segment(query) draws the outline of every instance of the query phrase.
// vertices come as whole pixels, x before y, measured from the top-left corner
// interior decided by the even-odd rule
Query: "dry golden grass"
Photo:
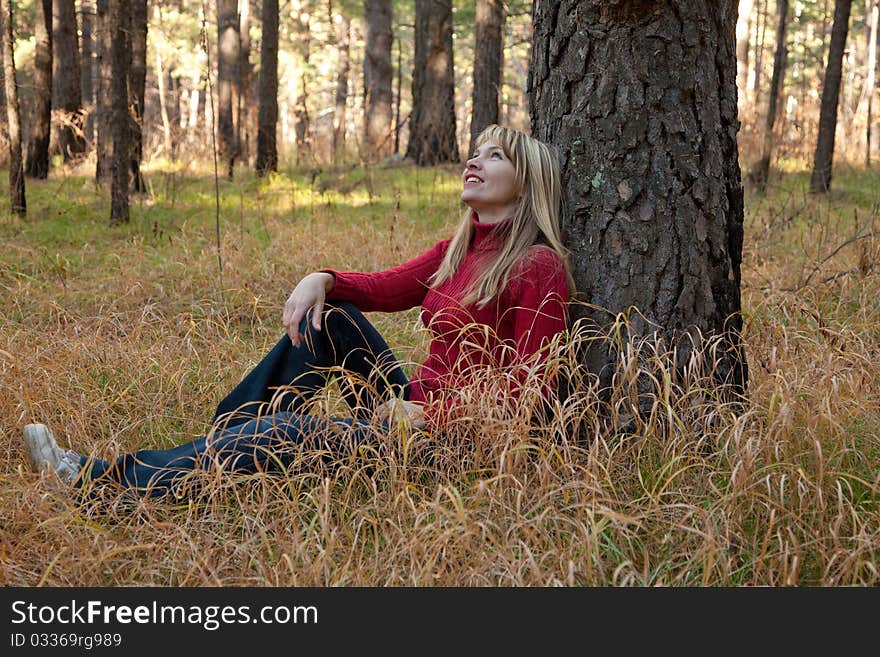
[[[370,449],[342,449],[336,464],[320,465],[305,451],[302,466],[277,476],[201,477],[201,492],[190,499],[155,501],[108,497],[99,504],[77,504],[53,478],[28,471],[20,431],[27,421],[46,422],[64,445],[105,457],[146,446],[168,447],[205,432],[217,401],[279,336],[280,309],[294,281],[320,266],[368,270],[393,265],[448,235],[459,213],[451,172],[399,170],[321,174],[312,186],[304,175],[223,185],[223,284],[217,275],[211,181],[153,171],[153,200],[135,208],[132,226],[110,231],[102,199],[83,178],[60,178],[29,186],[30,220],[0,219],[0,568],[3,585],[106,586],[312,586],[877,585],[880,581],[880,394],[880,279],[876,273],[878,193],[865,173],[838,174],[831,199],[815,199],[803,193],[804,176],[789,176],[763,199],[748,198],[743,296],[750,379],[749,401],[743,412],[713,398],[705,380],[678,381],[648,347],[630,349],[611,407],[599,401],[594,383],[572,365],[573,340],[561,340],[550,357],[561,376],[574,376],[579,393],[558,404],[545,424],[531,431],[524,418],[542,383],[531,376],[523,402],[504,407],[486,404],[485,387],[501,380],[473,381],[469,412],[441,445],[401,428]],[[426,345],[414,312],[371,317],[403,360],[417,363]],[[654,376],[652,415],[626,433],[610,431],[626,408],[640,368]],[[319,405],[338,404],[330,388]]]

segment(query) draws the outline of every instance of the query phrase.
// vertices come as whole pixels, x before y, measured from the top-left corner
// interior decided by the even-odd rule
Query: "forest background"
[[[321,266],[374,271],[397,263],[447,236],[461,214],[458,175],[473,132],[476,3],[452,2],[455,148],[436,162],[411,162],[416,9],[415,2],[390,2],[391,88],[380,132],[371,134],[364,68],[371,3],[287,1],[278,7],[277,163],[257,172],[263,3],[232,4],[239,28],[237,81],[219,70],[218,13],[230,3],[148,2],[141,111],[133,94],[127,107],[143,142],[123,215],[111,215],[112,170],[102,167],[100,124],[114,110],[101,104],[100,2],[51,2],[56,54],[74,34],[75,50],[55,59],[45,177],[27,176],[27,214],[15,213],[5,198],[0,226],[0,384],[0,461],[0,581],[28,585],[755,585],[877,585],[880,544],[880,407],[877,402],[878,323],[878,124],[877,2],[853,0],[842,62],[831,192],[809,192],[835,7],[833,1],[742,0],[736,32],[740,162],[746,192],[742,279],[745,350],[750,364],[750,403],[743,411],[670,384],[646,421],[578,443],[566,431],[574,415],[583,426],[599,402],[591,389],[536,433],[515,413],[501,415],[472,399],[474,426],[439,449],[403,432],[388,437],[388,452],[353,452],[330,469],[313,465],[279,479],[208,480],[197,500],[168,503],[115,501],[94,508],[70,505],[68,494],[28,471],[19,442],[23,423],[47,421],[65,445],[106,455],[144,446],[169,446],[205,431],[216,402],[278,337],[281,305],[298,277]],[[497,121],[529,131],[528,89],[532,3],[511,1],[504,10]],[[14,55],[25,162],[37,131],[38,4],[12,2]],[[426,343],[414,312],[373,318],[410,367],[420,360]],[[332,385],[317,403],[328,413],[341,403]],[[223,107],[229,109],[233,138],[224,137]],[[770,154],[766,174],[757,166]]]

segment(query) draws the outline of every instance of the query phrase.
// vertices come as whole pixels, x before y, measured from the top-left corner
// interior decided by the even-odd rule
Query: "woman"
[[[387,271],[363,273],[324,270],[304,276],[285,303],[282,322],[288,333],[218,406],[213,432],[170,450],[143,450],[122,456],[111,463],[60,449],[50,431],[41,423],[25,426],[24,436],[31,463],[36,469],[51,468],[64,480],[80,486],[87,482],[111,482],[150,496],[165,495],[194,472],[210,468],[243,473],[288,467],[303,440],[347,434],[359,442],[374,438],[376,429],[406,423],[439,436],[463,404],[456,394],[479,371],[541,362],[545,345],[566,326],[567,304],[574,287],[558,224],[559,168],[549,147],[520,132],[492,124],[481,135],[463,173],[462,201],[469,207],[454,235],[416,258]],[[427,359],[409,382],[384,340],[362,315],[364,311],[401,311],[417,306],[422,307],[422,320],[432,335]],[[353,412],[352,418],[331,418],[301,412],[313,393],[325,385],[329,373],[347,373],[342,391]],[[505,394],[516,395],[518,378],[514,376]]]

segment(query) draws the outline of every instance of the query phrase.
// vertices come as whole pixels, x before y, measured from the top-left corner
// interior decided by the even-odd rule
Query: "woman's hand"
[[[286,302],[284,308],[282,322],[294,346],[299,347],[302,343],[303,336],[300,330],[301,320],[310,309],[314,308],[311,319],[314,329],[320,331],[324,305],[327,293],[332,290],[335,282],[333,275],[325,272],[314,272],[304,277],[296,286]]]
[[[418,429],[424,429],[426,425],[424,417],[424,408],[423,404],[416,402],[411,402],[396,398],[392,398],[381,405],[376,409],[376,416],[379,421],[387,423],[394,426],[402,422],[411,424],[412,427]]]

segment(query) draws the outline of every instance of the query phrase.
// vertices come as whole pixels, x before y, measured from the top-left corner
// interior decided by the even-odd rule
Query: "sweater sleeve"
[[[395,267],[384,271],[368,273],[358,272],[341,272],[330,269],[321,270],[334,276],[335,282],[333,289],[328,295],[328,300],[353,302],[361,311],[397,312],[421,305],[429,288],[429,279],[439,268],[450,240],[445,240],[438,243],[432,248],[413,259]]]

